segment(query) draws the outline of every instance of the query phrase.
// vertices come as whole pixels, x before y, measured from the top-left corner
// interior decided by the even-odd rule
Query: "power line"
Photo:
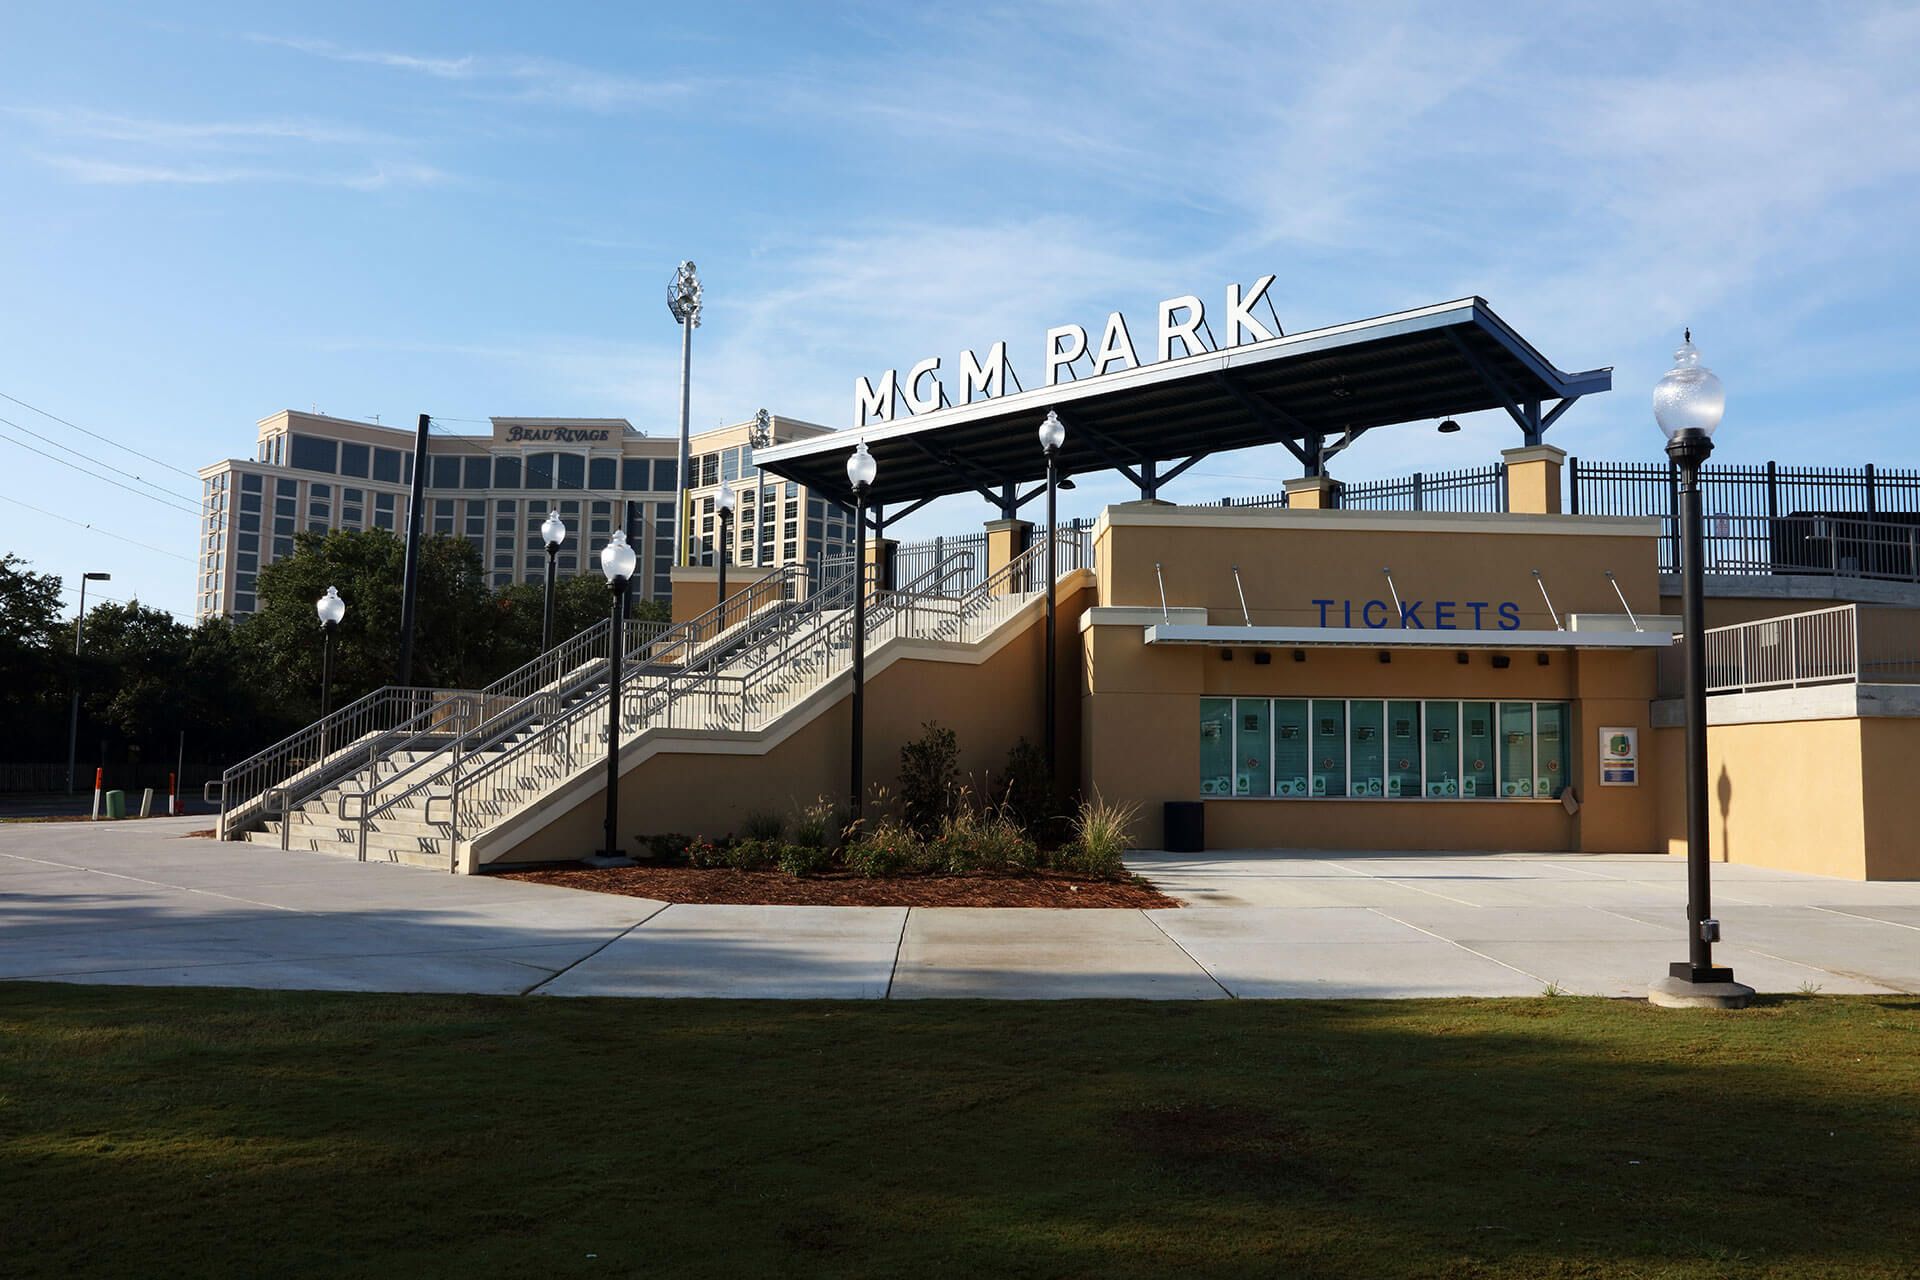
[[[198,483],[200,477],[164,461],[131,448],[99,433],[86,428],[4,392],[0,392],[0,397],[85,434],[164,467]]]
[[[134,473],[123,470],[64,444],[5,417],[0,417],[0,422],[12,427],[77,457],[85,459],[120,475],[125,476],[151,488],[162,494],[189,502],[197,501],[193,496],[165,489]]]
[[[197,508],[183,506],[167,499],[97,474],[67,460],[34,447],[11,436],[0,433],[0,438],[38,455],[126,491],[175,510],[197,517],[201,514]]]
[[[190,563],[196,563],[195,558],[153,546],[89,523],[81,522],[23,501],[5,494],[0,494],[0,501],[5,501],[74,526],[138,547]]]

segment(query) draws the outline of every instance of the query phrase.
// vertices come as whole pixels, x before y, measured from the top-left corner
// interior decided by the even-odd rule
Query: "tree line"
[[[187,758],[215,773],[318,718],[321,694],[322,637],[314,602],[334,585],[349,607],[333,639],[332,704],[336,708],[397,679],[405,542],[387,530],[296,534],[294,554],[267,565],[257,575],[257,612],[238,619],[215,617],[193,623],[138,602],[97,604],[86,613],[82,654],[73,656],[74,624],[62,616],[59,578],[10,553],[0,556],[0,718],[8,727],[0,759],[22,763],[65,762],[72,690],[80,689],[78,775],[89,789],[94,766],[170,768],[184,730]],[[421,543],[412,680],[417,686],[479,688],[539,655],[545,586],[535,581],[490,590],[480,552],[465,538],[435,534]],[[612,603],[605,579],[592,571],[557,583],[554,632],[556,643],[607,616]],[[663,603],[635,601],[633,617],[666,618]]]

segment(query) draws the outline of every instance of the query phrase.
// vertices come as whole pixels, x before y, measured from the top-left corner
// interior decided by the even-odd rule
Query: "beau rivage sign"
[[[1276,277],[1269,273],[1244,292],[1240,284],[1229,284],[1225,291],[1224,342],[1216,349],[1200,339],[1206,320],[1205,304],[1192,293],[1158,303],[1153,361],[1141,361],[1125,317],[1117,311],[1108,315],[1096,347],[1085,327],[1071,323],[1047,330],[1041,386],[1059,386],[1064,372],[1091,355],[1093,376],[1173,359],[1176,342],[1185,356],[1267,340],[1279,336],[1252,314]],[[915,415],[1004,395],[1010,378],[1015,380],[1004,340],[991,346],[983,362],[971,349],[961,353],[959,394],[949,398],[942,376],[942,358],[932,356],[913,365],[902,379],[895,368],[887,371],[877,381],[858,377],[855,388],[855,427],[895,419],[900,414]]]
[[[553,426],[528,426],[512,424],[501,427],[497,433],[497,439],[504,443],[534,444],[606,444],[615,441],[612,428],[596,428]]]

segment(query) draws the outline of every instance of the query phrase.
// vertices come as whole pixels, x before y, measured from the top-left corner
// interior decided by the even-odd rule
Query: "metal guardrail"
[[[1920,637],[1915,636],[1911,611],[1848,604],[1708,629],[1704,634],[1708,694],[1720,694],[1845,683],[1920,683]],[[1662,653],[1660,687],[1663,696],[1676,696],[1683,684],[1682,650],[1677,637],[1675,647]]]
[[[1833,515],[1798,513],[1781,516],[1708,515],[1704,524],[1705,572],[1712,574],[1797,575],[1920,582],[1920,513],[1891,513],[1872,519]],[[1663,530],[1659,544],[1659,572],[1667,574],[1679,573],[1678,526],[1674,516],[1661,516]]]

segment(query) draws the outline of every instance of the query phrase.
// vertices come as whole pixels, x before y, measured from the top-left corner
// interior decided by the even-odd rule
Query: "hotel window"
[[[488,489],[491,483],[491,456],[469,457],[463,461],[463,487],[469,489]]]
[[[521,459],[516,456],[501,455],[494,458],[493,463],[494,467],[495,487],[499,489],[517,489],[521,487]]]
[[[596,457],[589,460],[588,467],[588,488],[601,491],[610,491],[617,488],[617,460],[610,457]]]
[[[401,455],[397,450],[382,448],[374,448],[372,458],[372,479],[392,483],[399,483],[401,472]]]
[[[1563,702],[1493,702],[1441,700],[1201,698],[1201,795],[1205,796],[1520,799],[1556,799],[1563,794],[1570,769],[1570,705]]]
[[[370,446],[349,442],[340,442],[340,474],[364,478],[369,475]]]
[[[656,492],[677,489],[678,463],[677,459],[655,459],[653,466],[653,488]]]
[[[628,491],[647,491],[650,487],[648,476],[648,464],[646,459],[624,459],[621,466],[621,487]]]
[[[241,477],[241,486],[243,493],[250,493],[257,494],[261,492],[263,487],[261,475],[255,474],[246,474]]]
[[[581,455],[569,453],[558,454],[557,481],[556,487],[565,490],[578,491],[584,487],[585,460]]]
[[[525,461],[526,473],[524,487],[528,489],[553,489],[554,463],[555,455],[550,453],[527,454]]]
[[[457,489],[460,485],[460,469],[461,459],[456,457],[439,456],[430,458],[429,484],[436,489]]]
[[[291,466],[298,469],[331,473],[337,471],[337,441],[295,433],[292,437]]]

